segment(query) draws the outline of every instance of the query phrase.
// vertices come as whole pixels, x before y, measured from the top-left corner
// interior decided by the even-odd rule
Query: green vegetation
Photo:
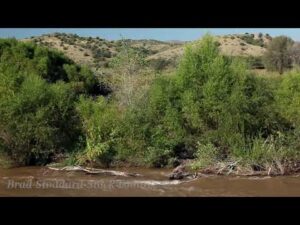
[[[265,67],[264,62],[262,57],[256,56],[257,57],[253,56],[249,56],[247,57],[236,57],[238,58],[245,61],[247,64],[249,69],[265,69]]]
[[[112,55],[110,51],[106,49],[99,49],[96,48],[92,49],[93,56],[95,59],[106,58],[110,58]]]
[[[75,111],[75,103],[79,94],[97,94],[98,87],[98,83],[87,68],[80,68],[61,54],[32,44],[25,44],[12,40],[4,40],[0,40],[0,112],[1,116],[0,123],[0,149],[1,153],[6,155],[19,164],[34,164],[45,163],[49,161],[51,155],[65,152],[72,151],[78,139],[80,133],[81,127],[78,116]]]
[[[258,146],[262,140],[268,140],[272,137],[285,132],[291,139],[293,135],[291,123],[276,106],[276,95],[272,81],[256,77],[250,74],[245,63],[238,59],[234,59],[219,55],[216,44],[211,37],[206,37],[194,47],[188,46],[175,76],[169,77],[159,77],[151,85],[144,98],[136,101],[124,110],[123,124],[119,129],[120,137],[115,155],[116,159],[139,164],[144,164],[158,167],[170,165],[174,165],[181,159],[200,157],[202,161],[209,156],[211,163],[220,160],[243,158],[245,163],[251,157],[258,157]],[[206,146],[204,153],[199,150],[199,146]],[[208,165],[201,161],[200,165]],[[271,151],[277,151],[276,147]],[[287,155],[281,155],[283,159]],[[208,149],[213,149],[210,153]],[[201,157],[202,153],[206,157]],[[261,148],[265,148],[264,144]]]
[[[158,61],[149,66],[145,60],[145,52],[140,48],[131,48],[128,41],[120,42],[120,51],[108,64],[113,76],[106,78],[105,83],[109,85],[112,91],[107,97],[101,96],[108,93],[101,88],[104,80],[100,80],[86,67],[79,66],[61,54],[38,46],[32,43],[25,44],[12,40],[0,40],[0,153],[19,165],[42,164],[50,162],[53,155],[62,153],[70,157],[65,163],[72,164],[91,164],[105,167],[124,164],[155,167],[176,166],[181,160],[192,159],[192,169],[216,168],[220,165],[230,165],[230,171],[240,168],[250,168],[254,170],[270,170],[280,173],[291,172],[300,159],[299,135],[300,131],[300,71],[296,68],[275,79],[256,76],[250,70],[261,66],[262,59],[253,57],[246,58],[225,56],[219,53],[218,44],[212,36],[206,35],[202,40],[186,46],[185,52],[175,73],[165,74],[162,68],[168,65],[166,61]]]
[[[81,97],[79,102],[77,108],[82,120],[84,132],[86,140],[86,146],[85,150],[78,155],[79,162],[84,163],[88,161],[100,163],[103,166],[109,166],[113,158],[116,153],[116,147],[119,141],[118,134],[118,127],[120,120],[119,118],[120,116],[117,108],[110,104],[101,96],[95,102],[93,99]]]
[[[247,43],[252,45],[256,45],[262,47],[266,46],[264,44],[264,42],[261,35],[259,35],[259,39],[255,39],[253,34],[244,33],[246,34],[239,36],[239,37]]]
[[[152,59],[149,63],[152,68],[153,68],[155,72],[161,72],[169,66],[172,65],[172,61],[171,60],[167,60],[162,58],[157,58],[159,59]]]

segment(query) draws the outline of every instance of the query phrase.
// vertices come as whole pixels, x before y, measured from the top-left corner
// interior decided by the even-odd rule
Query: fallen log
[[[111,170],[100,169],[92,168],[86,168],[79,166],[67,166],[60,168],[48,166],[48,169],[59,171],[80,171],[84,172],[88,174],[92,174],[107,175],[116,176],[133,177],[142,176],[142,175],[135,173],[131,173],[119,171]]]

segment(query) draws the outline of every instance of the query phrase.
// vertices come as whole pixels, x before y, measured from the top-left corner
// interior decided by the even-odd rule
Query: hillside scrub
[[[264,42],[262,38],[262,34],[258,36],[260,37],[257,39],[254,38],[254,34],[250,34],[246,33],[246,34],[238,36],[241,38],[239,39],[241,39],[247,43],[253,45],[258,45],[256,46],[264,47],[265,46]]]

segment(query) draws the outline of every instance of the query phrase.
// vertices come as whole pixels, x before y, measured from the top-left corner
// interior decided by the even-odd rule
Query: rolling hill
[[[95,71],[109,67],[109,62],[120,50],[122,44],[121,40],[113,41],[106,40],[99,37],[81,37],[75,34],[55,33],[24,39],[21,41],[32,41],[38,44],[50,47],[62,52],[77,63],[88,65]],[[238,34],[222,36],[216,36],[216,40],[219,46],[220,50],[224,55],[241,56],[253,56],[255,57],[263,55],[267,45],[272,38],[267,34],[250,34],[247,33],[238,35]],[[176,65],[183,53],[185,43],[192,43],[173,40],[173,41],[144,40],[137,40],[125,39],[124,41],[131,47],[139,50],[145,53],[146,59],[150,62],[161,61],[165,61],[167,65],[172,66]]]

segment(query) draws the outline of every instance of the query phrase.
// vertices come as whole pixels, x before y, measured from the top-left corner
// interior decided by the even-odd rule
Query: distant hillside
[[[94,38],[90,37],[81,37],[75,34],[55,33],[26,39],[22,41],[33,41],[36,43],[56,49],[65,53],[69,57],[79,64],[86,64],[96,71],[100,68],[107,68],[109,65],[109,61],[120,51],[121,41],[109,41],[98,37]],[[226,55],[241,56],[261,56],[264,52],[267,45],[271,39],[270,35],[256,34],[246,34],[237,35],[215,36],[221,52]],[[125,39],[124,41],[132,47],[140,50],[145,53],[147,60],[152,63],[164,61],[166,65],[176,65],[183,53],[184,48],[184,44],[189,42],[175,41],[167,41],[169,42],[154,40],[135,40]]]
[[[219,44],[220,51],[225,55],[240,56],[262,56],[266,49],[266,47],[271,39],[271,37],[267,35],[262,35],[260,38],[258,34],[244,34],[242,35],[236,35],[216,36],[216,39]],[[184,49],[183,45],[178,45],[174,48],[165,50],[153,55],[148,58],[150,59],[159,58],[170,59],[180,57],[183,53]]]
[[[71,34],[58,33],[54,33],[31,38],[23,39],[24,42],[30,41],[64,52],[67,56],[74,60],[76,63],[89,65],[95,68],[106,67],[108,66],[108,62],[115,56],[116,56],[121,46],[121,41],[109,41],[98,37],[94,38],[90,37],[81,37],[77,35]],[[182,45],[183,44],[172,43],[154,40],[132,40],[126,39],[122,40],[129,44],[132,48],[136,48],[140,50],[145,53],[146,57],[154,55],[164,51],[172,49]]]

